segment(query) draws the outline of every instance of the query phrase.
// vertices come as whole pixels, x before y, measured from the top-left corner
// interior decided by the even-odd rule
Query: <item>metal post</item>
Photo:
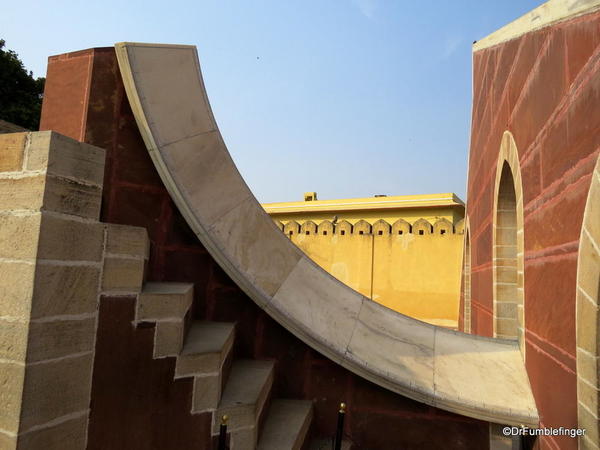
[[[336,433],[334,444],[334,450],[341,450],[342,441],[343,433],[344,420],[346,411],[346,404],[342,402],[339,409],[338,413],[338,417]]]
[[[228,415],[223,415],[221,421],[219,435],[218,446],[218,450],[227,450],[226,443],[227,427]]]

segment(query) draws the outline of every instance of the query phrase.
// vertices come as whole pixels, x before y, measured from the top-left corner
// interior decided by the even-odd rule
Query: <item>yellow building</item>
[[[402,313],[436,325],[457,328],[464,224],[464,203],[453,193],[425,195],[362,198],[319,201],[315,192],[305,193],[305,201],[262,204],[265,209],[288,237],[317,263],[341,281],[377,302]]]

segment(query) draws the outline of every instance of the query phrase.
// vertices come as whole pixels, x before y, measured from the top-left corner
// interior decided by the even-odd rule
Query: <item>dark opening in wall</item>
[[[424,230],[419,230],[419,235],[424,235]]]

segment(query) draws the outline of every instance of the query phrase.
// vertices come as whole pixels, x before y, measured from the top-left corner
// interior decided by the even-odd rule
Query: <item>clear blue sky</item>
[[[454,191],[464,199],[471,110],[471,42],[483,37],[542,3],[538,0],[386,1],[382,0],[164,1],[107,0],[103,1],[27,1],[6,3],[0,11],[0,38],[6,39],[7,47],[18,52],[28,69],[39,77],[45,74],[47,56],[97,46],[109,46],[119,41],[131,41],[196,44],[208,92],[220,129],[239,169],[261,202],[300,200],[304,191],[317,191],[320,199],[369,196],[376,194],[398,195]]]

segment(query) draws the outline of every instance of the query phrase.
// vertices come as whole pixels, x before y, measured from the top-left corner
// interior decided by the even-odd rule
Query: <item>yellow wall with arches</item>
[[[435,194],[428,196],[378,197],[370,199],[355,199],[295,202],[263,205],[284,233],[318,264],[338,279],[373,300],[404,314],[436,325],[457,328],[458,320],[464,227],[464,204],[453,194]],[[327,206],[328,211],[319,210],[318,202]]]

